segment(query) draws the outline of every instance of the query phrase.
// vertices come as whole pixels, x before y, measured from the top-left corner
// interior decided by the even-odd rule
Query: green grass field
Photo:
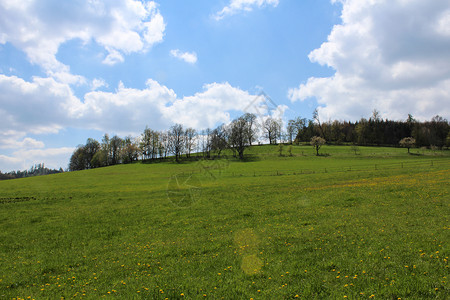
[[[248,150],[246,163],[231,159],[178,163],[170,162],[126,165],[0,182],[0,298],[17,299],[98,298],[102,297],[158,299],[290,299],[294,298],[369,299],[448,299],[450,295],[448,258],[450,251],[450,151],[412,150],[412,155],[406,154],[406,149],[361,147],[356,155],[347,146],[324,146],[319,157],[314,156],[312,147],[300,146],[293,147],[293,156],[278,156],[278,146],[257,146]]]

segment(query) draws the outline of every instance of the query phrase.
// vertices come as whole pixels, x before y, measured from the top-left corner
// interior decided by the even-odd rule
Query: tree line
[[[70,171],[95,168],[123,163],[130,163],[139,159],[146,160],[162,160],[172,156],[179,162],[183,157],[189,158],[193,152],[200,152],[204,157],[209,158],[213,155],[219,156],[224,149],[232,149],[235,156],[243,160],[245,149],[257,140],[257,128],[256,115],[248,113],[234,120],[228,125],[223,124],[215,128],[198,131],[192,128],[185,128],[180,124],[172,125],[169,130],[157,131],[146,127],[139,137],[128,136],[122,139],[116,135],[111,138],[106,133],[100,143],[90,137],[84,145],[79,145],[70,158],[69,167]]]
[[[313,119],[309,120],[305,118],[297,118],[288,122],[287,127],[287,133],[290,141],[295,143],[308,142],[315,136],[319,136],[323,138],[330,144],[351,144],[363,146],[398,146],[400,141],[404,138],[409,137],[414,138],[416,147],[436,147],[441,149],[444,147],[450,147],[450,125],[447,120],[437,115],[429,121],[421,122],[414,119],[412,115],[408,115],[407,119],[403,121],[394,121],[386,119],[381,119],[378,112],[375,109],[372,116],[368,119],[363,118],[356,122],[340,121],[336,121],[321,122],[317,113],[313,113]]]
[[[80,170],[133,162],[141,159],[145,161],[163,160],[171,156],[178,162],[183,158],[190,158],[193,153],[197,153],[205,158],[219,157],[224,149],[230,149],[235,157],[243,160],[245,150],[254,143],[264,141],[270,144],[287,143],[293,144],[312,143],[317,153],[320,146],[325,143],[332,144],[349,144],[366,146],[370,145],[379,146],[398,146],[400,141],[407,137],[412,137],[416,146],[439,147],[450,146],[450,126],[448,121],[439,116],[433,117],[431,121],[419,122],[409,115],[406,121],[394,121],[381,119],[378,112],[374,110],[372,117],[355,122],[330,121],[326,122],[321,121],[316,110],[313,114],[312,119],[308,119],[299,117],[288,121],[284,128],[281,120],[272,117],[258,118],[255,114],[247,113],[235,119],[228,124],[222,124],[213,129],[197,130],[190,128],[185,128],[180,124],[175,124],[167,130],[157,131],[146,127],[139,137],[128,136],[122,139],[116,135],[110,137],[106,133],[100,142],[90,137],[84,145],[79,145],[70,158],[69,171]]]
[[[37,164],[33,166],[28,170],[20,171],[15,171],[4,173],[3,174],[0,170],[0,180],[12,179],[29,177],[36,176],[46,175],[60,173],[64,172],[64,171],[61,167],[59,170],[55,169],[50,169],[46,167],[42,162],[41,164]]]

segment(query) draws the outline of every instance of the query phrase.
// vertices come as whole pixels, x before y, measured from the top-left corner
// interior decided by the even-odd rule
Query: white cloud
[[[82,102],[74,95],[69,85],[58,82],[50,78],[40,78],[36,77],[30,82],[14,76],[0,75],[0,125],[5,132],[10,132],[13,136],[20,132],[21,138],[25,138],[26,134],[55,133],[61,129],[67,127],[95,129],[105,132],[130,133],[137,133],[143,130],[146,125],[158,130],[167,128],[174,123],[178,123],[199,129],[213,126],[222,122],[226,123],[230,121],[230,112],[255,112],[266,114],[277,107],[268,107],[263,98],[236,87],[232,86],[228,83],[213,83],[204,85],[203,90],[193,95],[178,98],[174,91],[156,81],[149,79],[146,88],[142,89],[127,88],[121,82],[115,92],[92,91],[86,94]],[[6,141],[9,136],[0,137]],[[100,79],[97,86],[103,83]],[[15,144],[20,143],[16,138]]]
[[[58,82],[51,78],[42,78],[34,77],[31,83],[15,76],[8,77],[0,74],[0,126],[6,130],[10,130],[37,134],[42,133],[53,133],[57,132],[71,119],[77,117],[82,107],[82,103],[74,96],[70,87],[66,84]]]
[[[103,63],[110,66],[115,65],[115,64],[124,62],[124,58],[122,54],[118,51],[113,49],[108,49],[109,54],[108,54],[102,62]]]
[[[187,126],[199,129],[210,128],[219,123],[226,123],[230,121],[230,111],[244,111],[245,107],[251,103],[255,96],[248,93],[248,92],[232,86],[226,82],[224,83],[217,83],[207,84],[203,86],[203,91],[197,93],[192,96],[183,97],[182,99],[177,99],[168,109],[166,113],[167,118],[175,122],[184,124]]]
[[[230,0],[230,3],[226,6],[220,11],[214,15],[215,20],[220,20],[227,16],[233,15],[242,11],[251,11],[255,8],[261,8],[265,6],[271,5],[271,6],[275,7],[279,4],[279,0]]]
[[[61,44],[72,39],[80,39],[85,43],[94,41],[105,48],[109,52],[103,62],[111,65],[124,61],[123,55],[135,52],[146,51],[153,45],[163,40],[165,25],[156,3],[152,1],[144,2],[135,0],[99,1],[60,1],[46,0],[14,1],[0,0],[0,7],[0,43],[9,42],[26,53],[30,62],[41,66],[49,75],[65,83],[86,83],[83,77],[75,75],[71,75],[69,67],[58,61],[56,55]]]
[[[310,61],[334,68],[336,72],[333,76],[324,78],[311,78],[297,88],[290,89],[288,95],[292,101],[316,98],[320,106],[320,116],[324,119],[358,119],[362,117],[368,117],[373,109],[379,110],[383,116],[395,119],[404,119],[409,112],[419,119],[428,119],[437,114],[450,118],[450,50],[450,42],[446,25],[449,19],[450,3],[445,0],[428,1],[380,0],[342,0],[342,24],[335,25],[326,42],[309,54]]]
[[[75,149],[70,147],[63,147],[61,148],[31,149],[22,149],[15,151],[11,156],[5,155],[0,155],[0,164],[2,172],[7,172],[15,170],[25,170],[29,169],[33,165],[41,163],[45,163],[45,167],[52,169],[58,169],[61,167],[66,168],[68,165],[70,157]]]
[[[15,169],[25,169],[36,163],[44,162],[48,166],[54,168],[66,165],[74,148],[46,148],[43,142],[27,136],[29,134],[41,134],[56,133],[63,128],[95,129],[101,132],[139,135],[147,125],[154,130],[164,130],[177,123],[198,129],[212,128],[221,123],[230,123],[232,114],[237,115],[247,112],[259,113],[263,116],[269,114],[282,118],[286,106],[268,105],[261,96],[252,94],[228,83],[213,83],[204,85],[202,91],[189,96],[179,98],[173,90],[149,78],[144,89],[127,88],[121,82],[115,92],[91,91],[85,95],[83,101],[77,98],[68,84],[61,83],[51,78],[34,77],[30,82],[14,76],[0,75],[0,125],[2,129],[0,133],[0,149],[13,150],[12,155],[2,151],[0,158],[0,170],[5,171]],[[102,79],[92,85],[102,86]]]
[[[107,87],[109,86],[105,81],[104,79],[100,79],[96,78],[92,81],[91,86],[91,90],[94,91],[102,87]]]
[[[8,139],[4,139],[0,140],[0,148],[7,149],[13,149],[20,148],[29,149],[44,148],[45,144],[41,141],[38,141],[32,138],[25,138],[21,141],[16,139],[15,137],[12,137]]]
[[[197,61],[197,54],[194,52],[181,52],[180,50],[176,49],[175,50],[171,50],[170,53],[173,57],[177,58],[191,64],[195,64]]]
[[[23,170],[28,169],[33,165],[40,163],[45,163],[47,167],[53,168],[66,167],[74,148],[46,148],[43,142],[26,136],[26,132],[11,130],[5,130],[0,133],[0,150],[3,150],[0,156],[0,171],[5,172],[16,170]]]

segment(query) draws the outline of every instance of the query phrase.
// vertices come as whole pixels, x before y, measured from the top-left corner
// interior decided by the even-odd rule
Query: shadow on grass
[[[314,156],[324,157],[328,157],[332,155],[328,153],[319,153],[320,154],[316,155]]]
[[[418,153],[409,153],[409,155],[416,156],[424,156],[424,154]]]
[[[244,162],[252,162],[261,161],[261,157],[257,155],[253,154],[245,154],[243,160],[236,158],[233,157],[234,160]]]

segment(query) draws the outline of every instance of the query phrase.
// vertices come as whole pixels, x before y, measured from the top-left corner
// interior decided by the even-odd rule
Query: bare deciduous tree
[[[236,119],[230,124],[228,129],[229,131],[228,135],[229,137],[229,143],[233,150],[235,150],[238,154],[240,159],[244,159],[244,153],[245,149],[249,146],[249,133],[248,122],[244,118],[240,117],[240,118]]]
[[[242,116],[242,117],[248,124],[247,123],[248,136],[249,140],[248,142],[251,147],[252,143],[256,141],[257,139],[258,124],[256,121],[257,117],[255,114],[251,113],[247,113]]]
[[[218,157],[220,157],[221,151],[222,151],[228,147],[227,138],[225,127],[226,126],[222,124],[216,128],[211,132],[211,150],[212,150],[216,152]]]
[[[195,129],[191,128],[187,128],[185,132],[185,146],[186,156],[189,157],[191,156],[191,153],[194,149],[197,136],[197,132]]]
[[[281,132],[281,121],[275,119],[271,117],[268,117],[264,122],[263,127],[270,144],[275,144],[277,143],[277,139],[279,136]]]
[[[170,152],[175,155],[175,158],[178,163],[180,159],[185,147],[185,133],[181,124],[175,124],[170,128],[169,135],[169,144]]]

